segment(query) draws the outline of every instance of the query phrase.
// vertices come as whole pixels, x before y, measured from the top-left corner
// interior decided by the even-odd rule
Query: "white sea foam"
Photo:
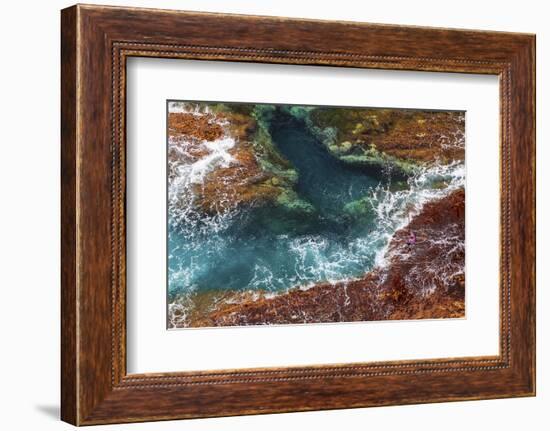
[[[295,278],[297,282],[294,286],[299,285],[301,289],[306,289],[314,285],[319,281],[325,281],[331,283],[342,281],[343,276],[346,272],[350,272],[353,267],[359,268],[363,267],[368,258],[368,247],[367,243],[360,240],[354,240],[347,244],[343,244],[330,241],[325,237],[318,235],[310,235],[296,238],[290,241],[289,246],[289,252],[294,258],[294,268]]]
[[[396,231],[405,227],[422,209],[426,203],[440,199],[449,194],[453,191],[464,186],[465,176],[464,162],[457,161],[447,165],[437,164],[421,168],[412,176],[408,180],[408,188],[403,190],[391,191],[389,185],[378,185],[366,199],[375,213],[377,229],[372,233],[377,237],[376,241],[385,244],[376,252],[375,266],[382,267],[387,264],[387,249],[391,239]]]
[[[211,228],[221,224],[224,214],[216,214],[211,217],[203,217],[197,213],[194,203],[195,195],[193,188],[203,184],[208,174],[219,168],[229,167],[235,160],[229,151],[237,144],[232,136],[227,135],[213,141],[202,141],[184,136],[170,137],[168,142],[169,154],[168,172],[169,178],[168,190],[169,222],[173,225],[182,225],[186,223],[192,223],[190,227],[195,225],[199,218],[203,224],[209,224]],[[191,105],[178,102],[170,102],[178,105],[173,108],[175,112],[186,112],[196,116],[209,115],[209,110],[198,111]],[[218,119],[216,123],[225,128],[228,122]],[[187,107],[192,107],[193,111],[186,111]]]
[[[210,106],[208,104],[200,103],[189,102],[179,101],[170,101],[168,104],[168,113],[188,113],[204,115],[205,114],[210,114],[211,112]]]

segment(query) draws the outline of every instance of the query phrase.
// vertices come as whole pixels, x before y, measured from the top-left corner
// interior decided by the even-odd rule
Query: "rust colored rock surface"
[[[349,163],[379,165],[392,164],[406,173],[410,171],[417,162],[422,164],[435,162],[444,163],[464,159],[464,112],[450,112],[384,109],[318,108],[309,113],[308,122],[313,131],[320,137],[332,154]]]
[[[193,138],[197,140],[203,140],[212,141],[221,138],[224,134],[223,129],[216,121],[216,117],[214,114],[194,115],[191,113],[170,113],[168,119],[169,134],[173,136],[183,135],[189,138]]]

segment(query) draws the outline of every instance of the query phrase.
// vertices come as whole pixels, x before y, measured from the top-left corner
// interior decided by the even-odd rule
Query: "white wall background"
[[[0,68],[0,251],[0,316],[1,322],[0,379],[0,428],[10,430],[28,429],[51,430],[71,429],[69,425],[59,422],[59,230],[59,9],[72,4],[66,0],[3,2],[0,17],[2,60]],[[175,430],[210,430],[347,429],[461,430],[488,427],[504,431],[521,429],[544,430],[550,422],[550,367],[549,318],[550,296],[543,291],[550,278],[550,271],[543,266],[550,256],[550,229],[542,221],[550,217],[550,170],[542,169],[550,163],[550,150],[543,144],[549,139],[550,127],[544,120],[550,116],[549,68],[550,38],[549,15],[544,2],[535,0],[482,2],[477,0],[443,1],[408,1],[362,2],[355,0],[339,0],[335,2],[284,0],[157,0],[105,1],[100,3],[136,6],[388,23],[527,32],[537,33],[537,59],[538,221],[538,397],[532,398],[272,415],[98,427],[94,429]]]

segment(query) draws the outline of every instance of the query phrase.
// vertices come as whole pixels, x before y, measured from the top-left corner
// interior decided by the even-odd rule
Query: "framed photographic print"
[[[534,35],[81,5],[62,10],[62,420],[80,425],[526,396],[535,395],[535,39]]]
[[[316,323],[433,318],[465,317],[464,260],[464,174],[465,114],[458,111],[430,111],[401,109],[168,101],[168,241],[168,328]],[[417,287],[409,292],[409,284]]]

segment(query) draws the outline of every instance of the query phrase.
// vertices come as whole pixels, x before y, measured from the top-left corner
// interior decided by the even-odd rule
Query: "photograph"
[[[273,325],[462,318],[466,316],[465,301],[465,111],[378,107],[352,107],[167,100],[167,325],[168,329],[230,326]]]

